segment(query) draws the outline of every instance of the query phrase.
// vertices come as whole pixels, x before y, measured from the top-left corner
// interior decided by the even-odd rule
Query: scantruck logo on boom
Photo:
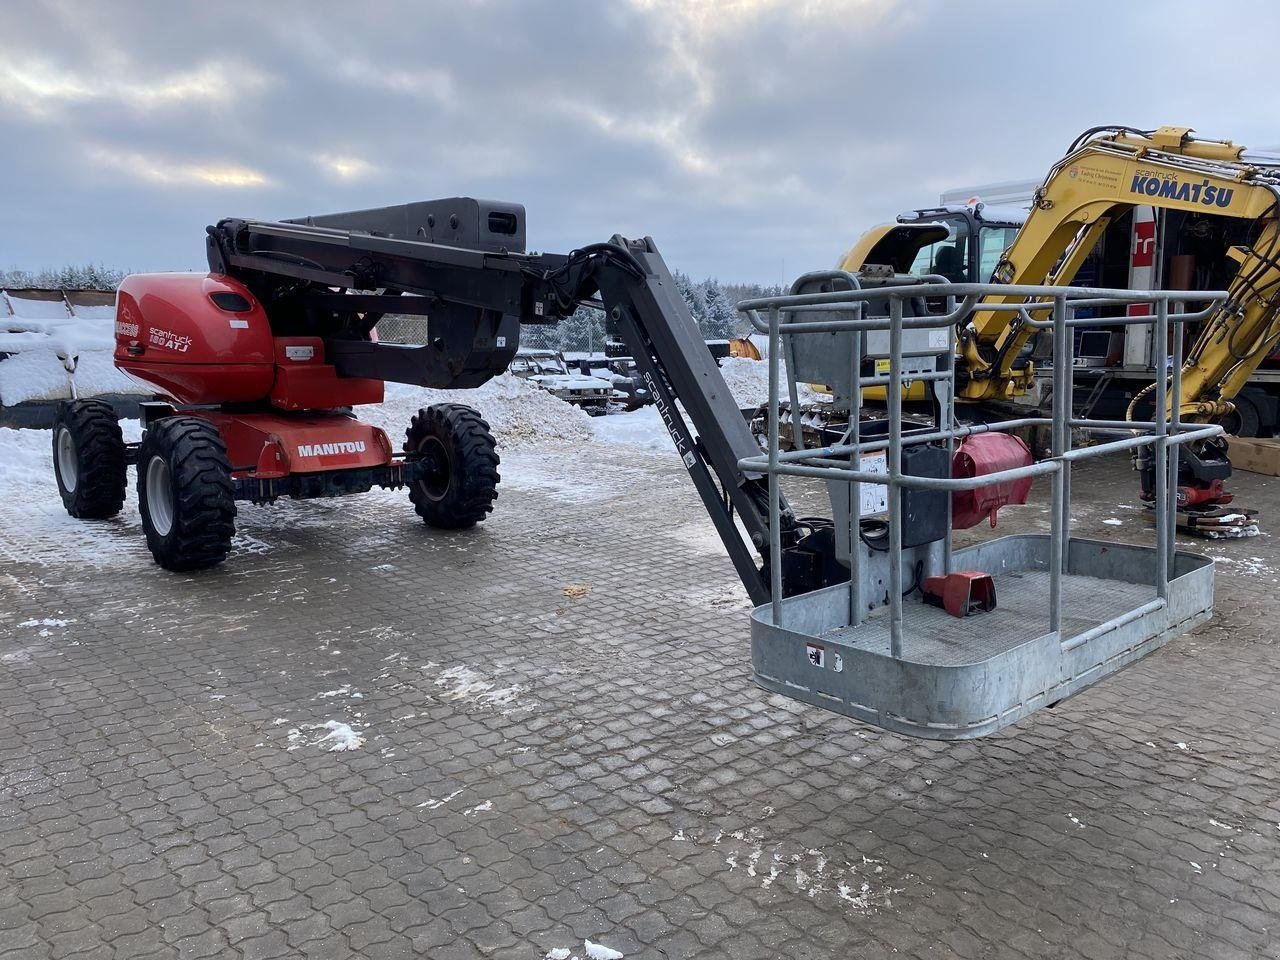
[[[1181,202],[1196,203],[1206,206],[1229,207],[1234,194],[1234,189],[1214,184],[1206,178],[1200,182],[1179,182],[1175,179],[1138,172],[1133,176],[1130,192],[1151,197],[1160,197]]]

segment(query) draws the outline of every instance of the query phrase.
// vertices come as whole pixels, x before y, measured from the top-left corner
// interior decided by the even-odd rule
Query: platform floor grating
[[[997,609],[963,619],[953,617],[940,608],[923,603],[918,592],[903,599],[903,659],[911,662],[953,666],[979,663],[1046,634],[1049,629],[1049,574],[1045,571],[1018,571],[995,576]],[[1077,635],[1155,598],[1154,587],[1080,575],[1063,575],[1063,638]],[[843,627],[827,632],[822,638],[888,656],[890,652],[889,608],[881,607],[857,627]]]

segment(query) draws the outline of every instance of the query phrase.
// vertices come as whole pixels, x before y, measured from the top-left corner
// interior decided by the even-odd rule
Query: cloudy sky
[[[860,230],[954,187],[1039,176],[1083,127],[1104,123],[1181,124],[1257,147],[1280,145],[1280,116],[1273,101],[1280,4],[1265,2],[963,0],[474,0],[255,2],[4,0],[0,13],[0,268],[31,269],[87,261],[136,270],[202,267],[204,225],[224,216],[276,218],[459,194],[519,201],[527,206],[531,247],[561,251],[618,233],[654,236],[670,263],[697,277],[774,282],[833,263]]]

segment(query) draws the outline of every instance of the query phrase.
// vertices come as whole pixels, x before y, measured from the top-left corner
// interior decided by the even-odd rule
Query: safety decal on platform
[[[805,644],[807,658],[811,665],[820,668],[825,667],[825,649],[823,645],[816,643],[809,642]]]
[[[286,358],[292,361],[304,361],[311,360],[315,354],[315,350],[314,346],[308,345],[286,345],[285,350]]]

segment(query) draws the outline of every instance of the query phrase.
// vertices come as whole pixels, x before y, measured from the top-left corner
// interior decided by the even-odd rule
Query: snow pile
[[[511,448],[529,446],[549,441],[575,443],[587,442],[593,439],[592,418],[577,407],[555,397],[528,381],[504,372],[479,388],[464,390],[440,390],[387,382],[384,403],[357,408],[357,414],[383,429],[397,442],[403,437],[412,417],[423,407],[438,403],[460,403],[476,408],[489,424],[499,447]]]
[[[292,751],[306,745],[322,748],[330,752],[343,752],[359,749],[364,746],[366,739],[361,732],[346,723],[330,719],[323,724],[308,724],[289,729],[286,736],[290,744],[287,750]],[[324,730],[328,732],[313,741],[309,740],[306,730]],[[276,721],[281,723],[282,718]]]
[[[331,720],[326,722],[325,727],[329,730],[328,734],[321,738],[317,745],[321,746],[328,745],[327,749],[332,752],[338,752],[358,749],[365,744],[365,739],[348,724]]]
[[[767,362],[737,357],[723,359],[720,365],[721,372],[739,408],[753,408],[768,402],[769,366]],[[828,395],[816,392],[805,384],[798,384],[798,396],[801,404],[825,402],[829,399]],[[785,402],[788,396],[785,368],[780,371],[780,398]]]
[[[0,362],[0,404],[12,405],[29,400],[48,400],[113,393],[139,393],[144,391],[115,368],[111,358],[114,347],[114,308],[86,306],[78,307],[74,316],[64,300],[41,300],[21,298],[9,294],[0,301],[0,354],[12,354]]]
[[[651,405],[629,412],[596,418],[590,423],[595,437],[600,442],[620,444],[667,452],[675,449],[666,426],[656,407]]]
[[[588,939],[584,943],[584,957],[588,960],[623,960],[624,954],[621,952],[601,944],[595,943]],[[552,949],[546,953],[544,960],[581,960],[570,948],[557,947]]]
[[[439,696],[448,701],[469,703],[487,707],[503,707],[522,706],[520,696],[524,688],[518,684],[502,686],[467,666],[457,665],[438,672],[434,678],[434,684],[440,691]],[[432,661],[423,665],[422,671],[432,673],[439,665]]]

